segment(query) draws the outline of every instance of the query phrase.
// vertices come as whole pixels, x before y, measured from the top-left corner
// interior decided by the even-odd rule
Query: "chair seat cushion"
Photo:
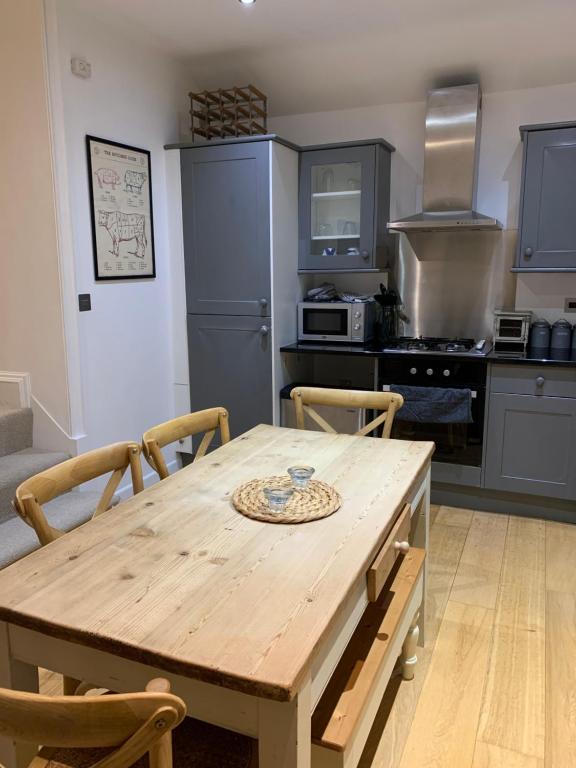
[[[250,738],[192,718],[187,718],[173,732],[173,768],[258,768],[258,756],[257,741]],[[115,750],[105,749],[50,749],[46,748],[41,750],[37,758],[31,763],[29,768],[89,768]],[[148,768],[148,757],[146,756],[133,765],[137,768]]]

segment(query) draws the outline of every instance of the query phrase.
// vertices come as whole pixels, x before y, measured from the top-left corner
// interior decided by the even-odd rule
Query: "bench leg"
[[[414,511],[412,545],[424,549],[429,553],[429,531],[431,475],[429,469],[424,484],[424,491]],[[426,600],[429,576],[429,569],[428,558],[427,556],[424,565],[424,586],[422,603],[420,609],[420,630],[418,640],[418,645],[424,648],[425,634]]]
[[[401,657],[402,674],[403,680],[411,680],[414,678],[415,670],[418,660],[416,653],[418,640],[420,631],[419,626],[419,612],[417,612],[411,624],[406,638],[403,645]]]

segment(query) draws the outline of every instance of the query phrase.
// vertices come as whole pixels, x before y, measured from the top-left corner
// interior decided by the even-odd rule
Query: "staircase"
[[[0,569],[39,547],[39,542],[34,530],[21,519],[12,506],[16,489],[24,480],[69,458],[66,453],[33,449],[33,414],[31,408],[18,408],[0,404]],[[63,495],[43,507],[50,524],[62,530],[69,530],[90,519],[102,493],[87,491],[78,492],[74,491]]]

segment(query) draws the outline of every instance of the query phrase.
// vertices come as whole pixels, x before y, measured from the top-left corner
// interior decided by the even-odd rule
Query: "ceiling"
[[[243,6],[236,0],[97,0],[75,0],[73,4],[119,28],[146,39],[190,64],[191,86],[210,89],[252,82],[269,95],[269,111],[275,115],[339,109],[392,102],[421,100],[429,86],[479,79],[485,92],[576,82],[576,59],[573,40],[576,26],[576,2],[572,0],[320,0],[257,0],[253,6]]]

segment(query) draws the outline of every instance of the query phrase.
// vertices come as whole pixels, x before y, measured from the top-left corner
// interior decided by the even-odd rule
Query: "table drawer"
[[[517,365],[492,365],[490,389],[492,393],[539,395],[559,397],[576,397],[576,368],[561,368],[553,366],[536,366],[516,364]]]
[[[354,768],[357,764],[409,629],[423,599],[423,579],[425,550],[411,547],[408,553],[398,560],[377,602],[369,603],[361,620],[327,686],[314,712],[312,719],[312,768]]]
[[[368,600],[373,603],[377,600],[384,585],[398,557],[402,554],[407,552],[409,547],[408,541],[411,524],[411,505],[405,504],[390,533],[367,572],[367,582]]]

